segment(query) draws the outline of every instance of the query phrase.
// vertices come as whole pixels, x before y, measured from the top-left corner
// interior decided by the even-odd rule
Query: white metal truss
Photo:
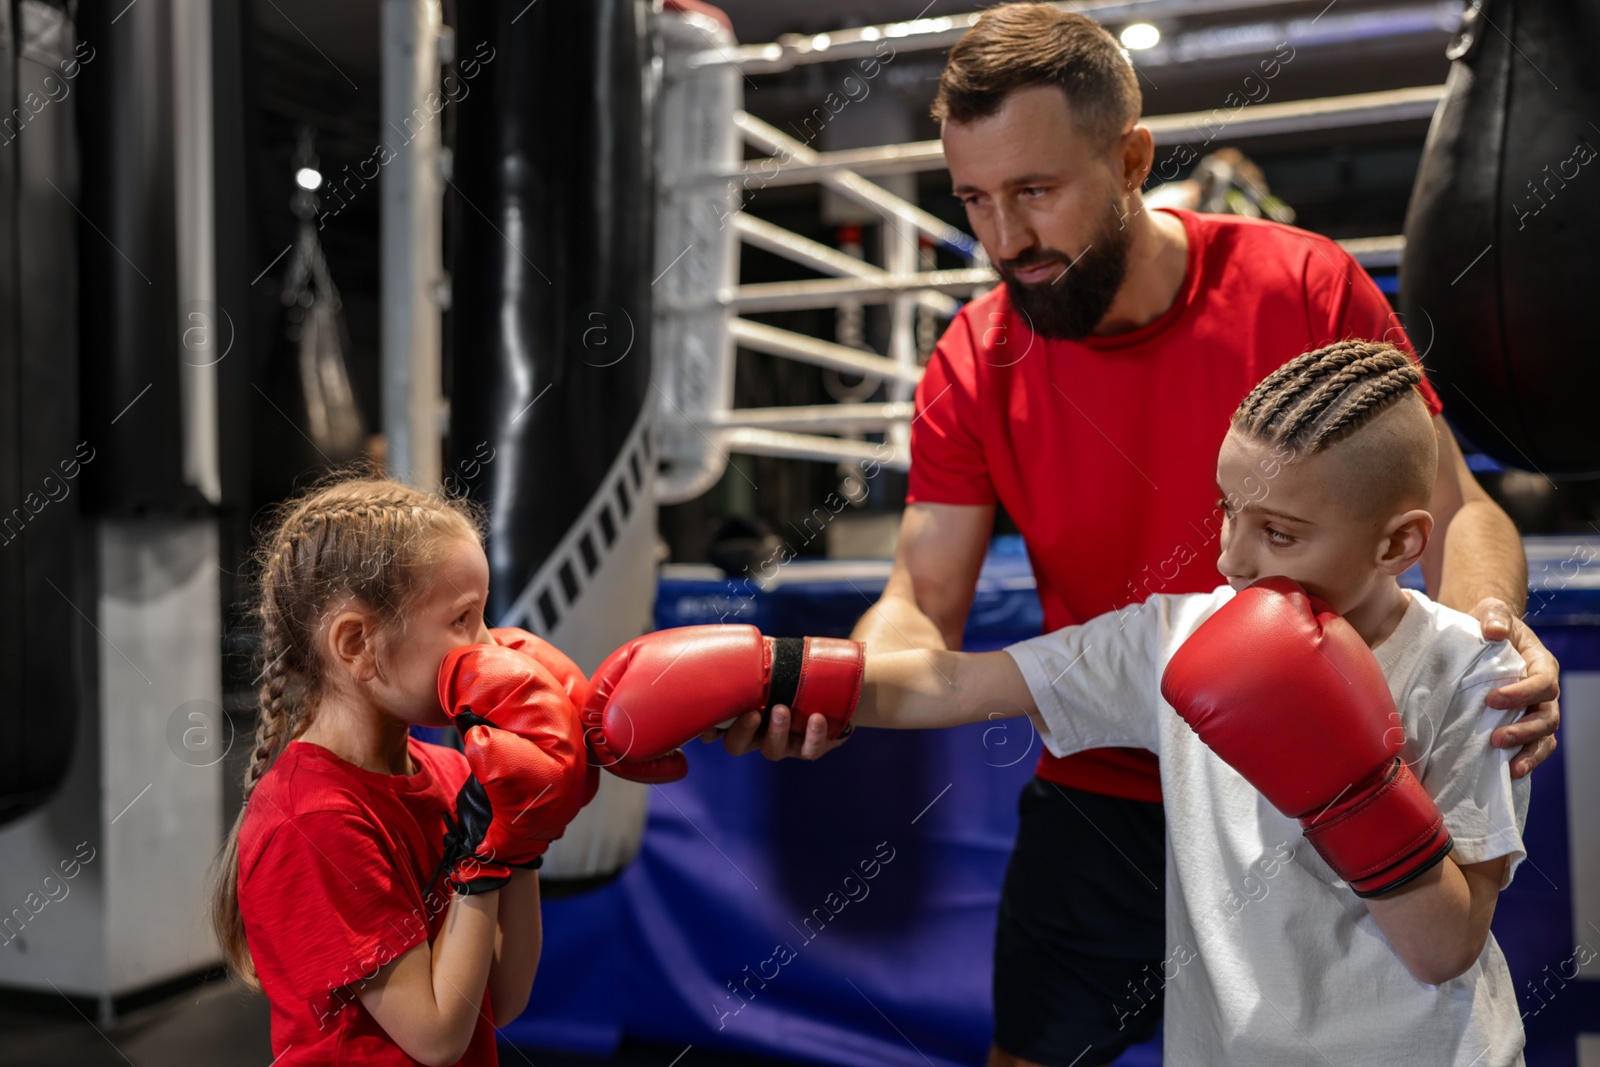
[[[691,499],[717,483],[734,452],[832,462],[873,460],[890,469],[907,469],[913,392],[921,374],[916,339],[918,317],[944,319],[999,281],[976,239],[871,181],[875,177],[940,169],[945,165],[939,141],[821,152],[742,110],[742,76],[869,53],[875,42],[889,37],[908,47],[946,47],[968,29],[976,14],[873,27],[741,47],[723,25],[698,14],[664,16],[663,85],[657,117],[659,195],[653,350],[661,432],[659,498],[668,503]],[[1443,94],[1443,86],[1425,86],[1323,99],[1257,104],[1226,115],[1227,141],[1310,130],[1349,129],[1430,118]],[[879,267],[744,212],[744,197],[771,186],[816,183],[880,216],[885,223],[884,264]],[[732,402],[736,347],[885,382],[888,401],[736,410]],[[885,355],[742,318],[767,311],[886,304],[891,319]],[[828,277],[738,285],[739,244],[761,248]],[[1070,6],[1105,20],[1196,11],[1193,0],[1088,1]],[[1158,145],[1192,143],[1218,124],[1218,111],[1146,117]],[[1393,236],[1341,242],[1363,266],[1393,267],[1402,253],[1403,238]],[[955,252],[967,265],[960,269],[925,270],[924,243]],[[1284,6],[1253,0],[1208,0],[1204,7],[1221,12]],[[765,156],[744,161],[740,141]],[[861,439],[862,434],[883,434],[883,445]]]

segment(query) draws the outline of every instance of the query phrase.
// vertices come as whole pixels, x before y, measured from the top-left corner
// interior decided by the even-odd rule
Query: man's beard
[[[1056,250],[1038,248],[1019,260],[1006,261],[1001,267],[1012,303],[1037,335],[1052,339],[1079,340],[1090,334],[1110,308],[1125,278],[1131,231],[1111,218],[1076,260]],[[1053,259],[1057,260],[1065,274],[1056,274],[1048,281],[1024,283],[1012,278],[1011,272]]]

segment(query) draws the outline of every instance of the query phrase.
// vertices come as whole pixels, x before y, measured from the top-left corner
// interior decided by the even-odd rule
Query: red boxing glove
[[[488,630],[496,645],[517,651],[535,660],[556,679],[575,708],[583,708],[590,689],[589,679],[574,661],[550,642],[526,630],[515,627],[499,627]]]
[[[589,679],[573,660],[551,643],[523,629],[515,627],[491,628],[489,632],[496,645],[517,651],[533,659],[548,671],[562,687],[575,709],[581,709],[586,704],[590,689]],[[586,787],[584,806],[592,801],[599,788],[599,767],[591,762],[587,769]]]
[[[581,710],[592,761],[624,777],[647,782],[670,782],[687,774],[687,761],[678,747],[707,729],[752,709],[767,712],[780,702],[792,708],[791,733],[802,733],[812,712],[826,715],[830,740],[845,736],[860,695],[865,661],[862,643],[836,638],[765,638],[754,626],[730,624],[679,627],[647,634],[615,650],[594,673],[590,698]]]
[[[1163,674],[1161,693],[1202,740],[1285,815],[1299,820],[1304,835],[1333,870],[1362,898],[1396,889],[1438,863],[1454,846],[1439,809],[1399,757],[1403,741],[1389,687],[1369,647],[1347,622],[1288,578],[1272,577],[1251,584],[1206,620],[1176,653]]]
[[[429,893],[442,872],[454,890],[470,894],[501,888],[509,880],[512,868],[538,868],[551,839],[559,837],[569,820],[561,803],[545,803],[557,787],[552,781],[550,761],[536,743],[513,732],[479,724],[468,728],[463,737],[463,749],[472,771],[457,794],[454,815],[447,815],[444,855],[429,884]]]
[[[463,747],[473,773],[458,795],[456,817],[448,832],[443,868],[452,870],[452,882],[469,893],[503,886],[511,867],[537,867],[550,841],[559,837],[585,801],[588,762],[577,711],[556,679],[528,655],[495,645],[469,645],[450,650],[441,664],[437,683],[441,704],[463,737]]]

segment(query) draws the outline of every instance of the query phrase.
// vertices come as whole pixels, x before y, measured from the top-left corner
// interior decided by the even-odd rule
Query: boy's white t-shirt
[[[1162,969],[1118,1007],[1119,1017],[1137,1016],[1152,991],[1165,985],[1165,1064],[1416,1064],[1491,1067],[1522,1063],[1523,1030],[1508,965],[1492,936],[1470,971],[1437,987],[1412,978],[1360,900],[1302,837],[1298,822],[1281,814],[1207,747],[1160,695],[1160,677],[1179,646],[1235,592],[1225,585],[1208,594],[1154,595],[1142,604],[1009,646],[1041,712],[1035,721],[1049,750],[1058,756],[1099,747],[1143,747],[1158,754],[1168,827],[1166,914],[1168,955]],[[1488,691],[1523,674],[1523,659],[1507,642],[1486,643],[1475,620],[1412,590],[1408,608],[1392,634],[1375,648],[1407,737],[1402,755],[1442,812],[1460,865],[1509,856],[1505,883],[1525,855],[1521,835],[1529,779],[1510,780],[1510,751],[1491,747],[1489,734],[1521,713],[1486,707]],[[1314,758],[1318,739],[1308,738],[1306,757]]]

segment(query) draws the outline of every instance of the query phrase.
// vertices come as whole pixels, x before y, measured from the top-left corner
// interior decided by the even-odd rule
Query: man
[[[1114,39],[1090,19],[1042,4],[1009,4],[990,10],[952,50],[934,108],[955,193],[1005,284],[964,307],[939,343],[917,392],[909,489],[892,572],[882,596],[853,631],[875,653],[907,648],[958,649],[999,501],[1019,526],[1034,565],[1047,632],[1164,592],[1201,592],[1217,585],[1217,494],[1211,464],[1235,406],[1268,372],[1304,351],[1351,336],[1411,346],[1370,277],[1332,241],[1274,223],[1143,208],[1141,190],[1155,159],[1136,74]],[[1108,749],[1060,759],[1045,755],[1020,802],[1020,831],[1002,892],[995,954],[993,1066],[1104,1064],[1156,1031],[1164,954],[1164,823],[1154,756],[1140,750]],[[1439,525],[1422,563],[1430,597],[1477,617],[1489,639],[1509,638],[1528,663],[1528,677],[1491,695],[1493,706],[1531,709],[1494,736],[1498,747],[1522,746],[1512,773],[1523,777],[1554,749],[1558,664],[1519,618],[1526,597],[1526,566],[1516,529],[1471,477],[1430,387],[1424,390],[1441,440],[1437,486],[1430,510]],[[788,740],[787,714],[780,709],[761,739],[758,714],[745,715],[723,738],[729,751],[815,758],[829,749],[815,715],[803,740]],[[1271,473],[1263,471],[1260,500],[1271,497]]]

